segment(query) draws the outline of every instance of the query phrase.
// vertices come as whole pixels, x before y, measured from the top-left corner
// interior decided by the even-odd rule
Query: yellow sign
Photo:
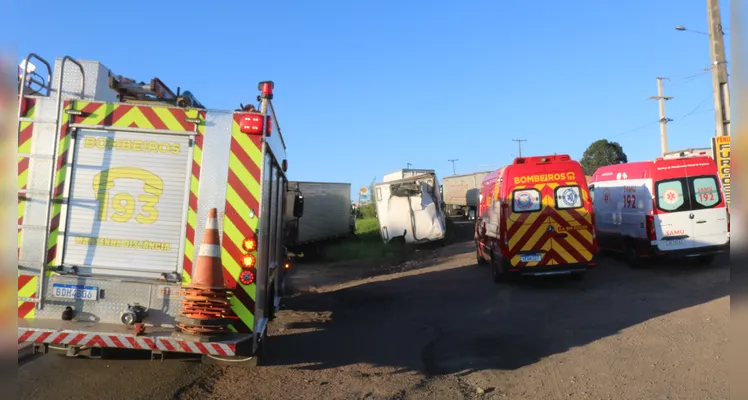
[[[367,188],[365,187],[361,187],[360,192],[362,194],[366,194],[367,192]]]
[[[167,252],[171,250],[170,244],[163,242],[155,242],[147,241],[115,239],[105,238],[75,237],[75,244],[108,247],[114,247],[135,249],[152,250],[164,251]]]
[[[85,136],[84,148],[114,149],[116,150],[167,154],[179,154],[181,150],[179,143],[164,142],[160,142],[144,140],[116,139],[103,137]]]
[[[514,184],[528,184],[563,181],[576,181],[576,174],[573,172],[563,172],[561,173],[556,173],[540,174],[514,177]]]
[[[730,143],[730,136],[720,136],[712,138],[713,155],[718,168],[719,175],[725,192],[725,199],[728,205],[730,204],[730,187],[731,179],[730,156],[730,152],[731,148]]]
[[[148,171],[139,168],[129,167],[120,167],[102,171],[93,178],[93,190],[97,195],[97,199],[99,203],[99,212],[98,219],[101,221],[109,219],[122,223],[127,222],[133,218],[136,207],[136,201],[133,195],[126,193],[118,193],[110,198],[109,190],[115,186],[114,180],[122,178],[134,179],[143,181],[143,188],[146,193],[140,195],[136,198],[141,204],[141,213],[135,217],[136,221],[142,224],[152,224],[158,220],[158,212],[155,207],[158,203],[164,187],[163,180],[158,176]],[[110,215],[110,207],[114,212]]]

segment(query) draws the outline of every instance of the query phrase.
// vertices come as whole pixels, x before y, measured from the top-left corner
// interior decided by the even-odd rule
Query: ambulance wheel
[[[571,279],[575,281],[582,281],[584,280],[586,276],[586,272],[578,272],[576,273],[572,273],[570,276]]]
[[[506,264],[503,260],[499,263],[495,262],[493,255],[491,258],[491,266],[493,278],[493,282],[497,284],[506,283],[509,279],[509,277],[504,266]]]
[[[697,257],[697,261],[699,264],[706,265],[710,265],[715,259],[715,255],[703,255]]]
[[[643,267],[643,261],[638,255],[634,246],[632,245],[627,245],[624,252],[626,261],[631,268],[637,269]]]

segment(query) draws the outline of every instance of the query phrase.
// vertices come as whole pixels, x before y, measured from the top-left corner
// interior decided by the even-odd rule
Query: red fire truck
[[[200,354],[205,361],[257,362],[259,350],[264,348],[267,325],[279,305],[286,262],[282,240],[282,222],[287,182],[286,147],[273,110],[273,81],[259,83],[258,105],[241,106],[238,110],[207,110],[189,91],[173,91],[157,78],[145,83],[119,76],[99,62],[78,60],[65,56],[51,63],[31,53],[19,68],[18,143],[18,342],[32,342],[36,351],[61,350],[71,356],[111,348],[145,350],[157,355],[172,352]],[[230,290],[231,332],[219,337],[187,339],[175,334],[182,301],[181,287],[190,283],[208,213],[214,207],[218,212],[221,260],[225,286]],[[302,213],[300,197],[294,203],[296,215]]]

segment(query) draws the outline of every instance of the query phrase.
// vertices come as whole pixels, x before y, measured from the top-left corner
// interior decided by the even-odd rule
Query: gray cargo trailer
[[[460,214],[471,220],[475,218],[479,201],[479,194],[483,179],[491,172],[489,171],[466,174],[449,176],[442,179],[442,185],[443,199],[445,206],[445,212],[449,215]]]
[[[300,193],[303,198],[303,206],[304,210],[302,218],[294,218],[292,210],[287,209],[284,215],[284,220],[287,227],[288,236],[286,240],[287,247],[292,250],[314,243],[345,237],[355,233],[355,220],[351,207],[351,183],[306,182],[290,181],[288,185],[287,198],[287,204],[293,204],[293,197]]]

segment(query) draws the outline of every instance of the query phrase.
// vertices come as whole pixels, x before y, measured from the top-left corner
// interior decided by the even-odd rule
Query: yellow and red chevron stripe
[[[189,283],[191,279],[194,254],[194,244],[197,221],[197,207],[200,173],[202,162],[202,150],[205,127],[205,120],[206,112],[202,110],[176,108],[158,105],[134,105],[114,103],[84,102],[75,102],[75,110],[81,111],[81,115],[74,117],[73,123],[81,125],[121,127],[155,130],[196,132],[193,153],[192,175],[190,183],[190,194],[186,233],[183,274],[183,283]]]
[[[18,298],[37,298],[38,276],[18,274]],[[35,318],[36,303],[32,302],[18,300],[18,318],[32,319]]]
[[[34,126],[34,122],[21,122],[18,134],[18,154],[30,155],[32,149],[32,138]],[[27,189],[29,175],[29,158],[18,156],[18,191]],[[20,259],[20,250],[22,239],[22,227],[26,203],[25,196],[18,195],[18,256]],[[22,111],[22,118],[34,118],[36,111],[36,99],[32,98],[24,98],[24,108]]]
[[[52,194],[52,204],[50,217],[48,246],[47,247],[46,267],[52,267],[56,266],[57,260],[57,248],[62,209],[62,201],[67,173],[67,162],[71,136],[70,133],[70,117],[67,111],[73,108],[74,103],[70,101],[65,101],[63,111],[60,123],[59,139],[55,164],[54,188]]]
[[[256,284],[243,285],[239,279],[242,269],[240,262],[244,254],[242,243],[245,238],[254,237],[257,230],[261,193],[261,169],[263,161],[263,143],[260,136],[244,134],[240,130],[240,122],[243,114],[235,114],[232,127],[228,177],[226,189],[226,198],[222,245],[222,257],[225,281],[234,294],[231,301],[232,310],[240,318],[233,323],[233,329],[239,332],[251,332],[253,328],[256,296]],[[256,257],[256,251],[251,253]]]
[[[550,266],[586,262],[591,260],[593,256],[594,240],[591,233],[592,225],[590,212],[585,208],[574,210],[559,210],[555,208],[554,189],[558,187],[559,183],[543,183],[535,185],[518,186],[514,189],[533,188],[541,192],[543,206],[541,212],[519,214],[517,218],[508,220],[507,235],[512,264],[518,267]],[[518,252],[524,250],[541,250],[547,251],[544,257],[540,262],[521,262]],[[589,204],[588,192],[582,191],[583,204]],[[557,236],[561,228],[567,237],[561,238]],[[547,230],[548,225],[555,227],[553,233]],[[577,185],[573,182],[567,182],[566,185]]]

